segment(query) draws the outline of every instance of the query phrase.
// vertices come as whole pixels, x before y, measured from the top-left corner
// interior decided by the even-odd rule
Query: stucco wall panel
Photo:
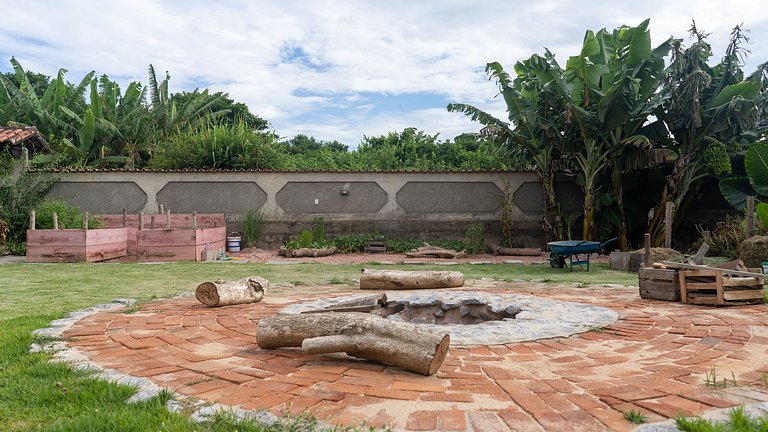
[[[94,213],[121,213],[124,208],[129,212],[134,213],[140,211],[145,205],[147,201],[147,194],[135,182],[92,182],[64,181],[54,184],[47,197],[62,199],[69,204]]]
[[[397,203],[408,213],[463,213],[467,214],[490,213],[496,212],[500,206],[500,198],[504,194],[495,183],[489,182],[407,182],[397,193]]]
[[[263,206],[267,199],[267,193],[254,182],[194,182],[173,181],[166,184],[157,194],[157,202],[177,213],[190,213],[194,211],[205,213],[214,213],[218,212],[231,213],[239,213],[251,210],[257,210]]]
[[[375,182],[288,182],[276,193],[276,203],[285,213],[336,213],[359,214],[374,213],[380,210],[387,202],[388,197],[385,191]]]

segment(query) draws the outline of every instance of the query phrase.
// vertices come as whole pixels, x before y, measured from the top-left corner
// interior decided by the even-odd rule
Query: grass
[[[47,326],[51,320],[63,317],[68,311],[77,310],[123,297],[151,300],[193,290],[202,281],[219,278],[234,279],[252,275],[266,277],[274,286],[272,292],[288,292],[299,288],[284,286],[285,282],[301,281],[308,285],[300,288],[305,293],[352,290],[347,284],[328,287],[328,281],[350,281],[359,275],[362,265],[332,265],[310,264],[282,265],[258,265],[231,263],[174,263],[151,265],[126,263],[122,264],[9,264],[0,266],[0,283],[4,294],[0,299],[0,422],[1,430],[18,431],[34,430],[39,431],[224,431],[305,430],[292,423],[298,419],[283,419],[286,424],[267,429],[245,422],[238,422],[220,416],[202,425],[194,424],[187,416],[168,412],[164,405],[169,395],[165,394],[140,404],[125,404],[134,391],[131,387],[94,380],[87,373],[49,362],[47,354],[29,354],[28,348],[33,339],[32,330]],[[636,275],[606,270],[604,265],[596,265],[591,272],[570,272],[543,265],[457,265],[449,269],[463,271],[468,279],[482,278],[528,280],[548,280],[555,283],[576,283],[593,284],[608,283],[637,284]],[[385,268],[446,270],[443,266],[403,266]],[[379,265],[369,264],[364,267],[375,267]]]
[[[688,432],[761,432],[768,431],[768,412],[759,416],[751,416],[746,413],[743,407],[738,407],[729,411],[727,420],[723,422],[717,422],[697,417],[689,419],[682,417],[678,417],[675,421],[678,428],[683,431]]]
[[[623,417],[630,422],[634,424],[642,424],[647,422],[647,417],[638,411],[634,410],[630,410],[623,413]]]

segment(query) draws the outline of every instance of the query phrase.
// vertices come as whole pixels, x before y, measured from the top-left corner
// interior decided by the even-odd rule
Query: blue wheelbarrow
[[[586,265],[586,270],[589,271],[590,257],[592,253],[607,254],[613,249],[618,238],[613,238],[602,243],[593,241],[577,240],[572,240],[549,242],[548,245],[551,253],[549,259],[550,265],[554,268],[563,268],[566,264],[566,258],[568,258],[569,269],[572,271],[574,265]]]

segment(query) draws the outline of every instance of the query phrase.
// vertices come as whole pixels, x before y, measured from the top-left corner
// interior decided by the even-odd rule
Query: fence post
[[[755,196],[748,196],[746,202],[746,237],[750,238],[754,235],[755,217]]]
[[[675,205],[671,202],[667,202],[665,210],[665,217],[664,221],[665,227],[665,240],[664,245],[667,249],[672,247],[672,235],[673,217],[673,213]]]

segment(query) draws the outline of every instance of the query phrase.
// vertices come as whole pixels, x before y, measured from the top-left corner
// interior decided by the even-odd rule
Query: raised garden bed
[[[180,261],[184,260],[199,261],[214,259],[217,254],[224,252],[226,240],[226,226],[212,228],[184,229],[145,229],[136,231],[136,255],[139,261]]]
[[[94,262],[127,256],[127,228],[107,228],[105,229],[65,229],[61,230],[47,229],[31,229],[27,231],[27,262],[46,263],[55,263]]]

